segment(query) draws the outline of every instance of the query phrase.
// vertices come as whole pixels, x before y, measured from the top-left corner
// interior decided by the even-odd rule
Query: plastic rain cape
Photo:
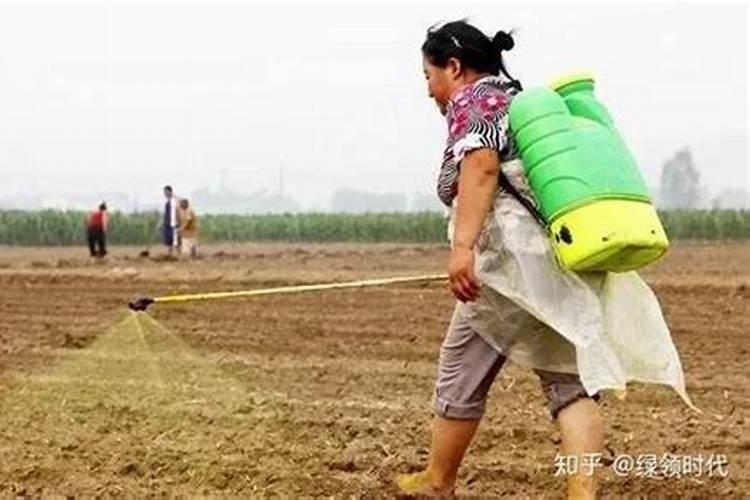
[[[555,258],[548,236],[527,210],[508,193],[499,192],[476,246],[475,270],[483,286],[477,302],[457,304],[459,311],[480,336],[516,363],[529,367],[578,374],[589,395],[608,388],[624,395],[627,382],[634,381],[662,384],[672,387],[690,407],[694,408],[686,392],[684,377],[679,357],[655,295],[636,273],[575,273],[561,268]],[[523,194],[528,195],[529,189],[521,162],[517,160],[502,164],[502,168],[511,183]],[[455,200],[449,227],[449,239],[452,240]]]

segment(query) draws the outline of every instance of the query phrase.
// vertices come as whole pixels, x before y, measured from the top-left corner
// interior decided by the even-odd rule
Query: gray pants
[[[436,413],[444,418],[463,419],[479,419],[484,414],[488,392],[496,376],[506,361],[506,357],[490,345],[458,314],[454,314],[453,319],[441,347],[437,378],[433,400],[433,406]],[[598,401],[598,395],[588,396],[577,375],[553,372],[536,369],[544,393],[547,399],[548,408],[553,418],[564,408],[579,399],[590,397]]]

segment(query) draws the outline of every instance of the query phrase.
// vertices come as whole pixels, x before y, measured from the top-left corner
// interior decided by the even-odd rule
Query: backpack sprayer
[[[551,88],[538,87],[524,90],[513,99],[509,108],[509,120],[530,186],[539,204],[539,211],[533,214],[548,230],[557,259],[563,267],[575,271],[598,271],[621,272],[636,270],[657,260],[666,252],[669,243],[635,159],[617,130],[610,114],[594,94],[595,82],[591,74],[576,74],[560,78],[551,84]]]

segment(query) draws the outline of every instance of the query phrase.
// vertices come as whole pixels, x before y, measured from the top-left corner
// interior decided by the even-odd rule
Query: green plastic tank
[[[518,146],[530,186],[538,201],[542,213],[550,226],[557,255],[562,264],[574,270],[595,270],[624,271],[638,268],[660,257],[669,245],[651,201],[648,190],[635,161],[616,129],[609,113],[594,95],[594,78],[587,74],[578,74],[559,79],[549,88],[531,88],[520,93],[513,99],[509,111],[510,126]]]

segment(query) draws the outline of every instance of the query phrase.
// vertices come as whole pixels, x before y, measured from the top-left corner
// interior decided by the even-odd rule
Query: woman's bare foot
[[[428,471],[423,471],[415,473],[399,475],[396,479],[396,484],[399,489],[401,494],[411,496],[418,498],[451,499],[455,499],[455,496],[453,487],[445,488],[441,488],[434,483]]]

